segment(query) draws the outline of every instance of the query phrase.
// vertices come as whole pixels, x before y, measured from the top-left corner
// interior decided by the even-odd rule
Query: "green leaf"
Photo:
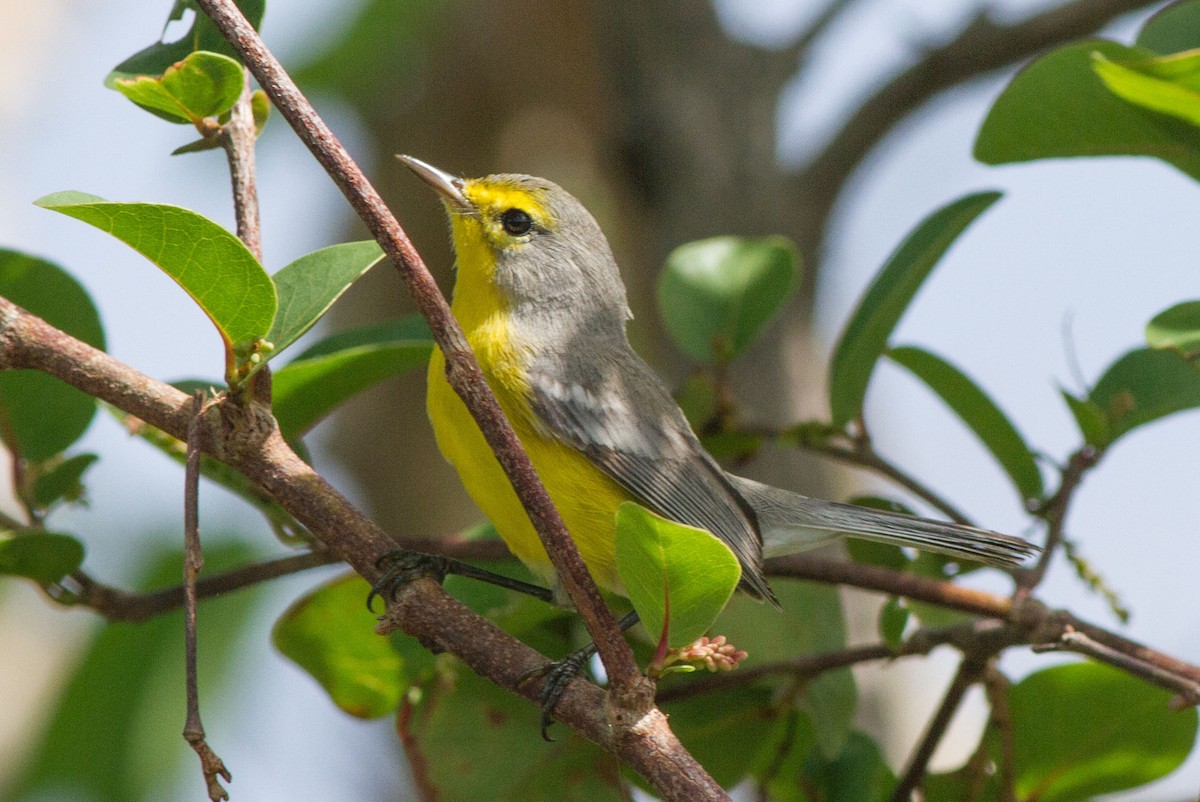
[[[238,350],[264,337],[270,330],[277,304],[274,283],[255,258],[238,238],[220,226],[195,212],[177,206],[143,203],[114,203],[83,193],[70,191],[49,195],[37,201],[38,205],[81,220],[121,240],[145,256],[174,280],[194,299],[216,326],[228,348]]]
[[[391,322],[338,333],[316,344],[274,374],[272,387],[274,413],[285,437],[291,438],[307,431],[337,406],[355,394],[384,379],[427,364],[434,344],[424,319],[414,315]]]
[[[966,196],[942,208],[925,219],[895,251],[867,290],[845,328],[835,348],[830,367],[830,402],[833,426],[841,429],[860,414],[870,377],[895,327],[924,281],[948,249],[972,221],[1002,196],[997,192],[984,192]]]
[[[9,532],[0,532],[0,575],[20,576],[34,580],[43,585],[48,585],[59,581],[80,567],[84,557],[84,547],[80,541],[70,535],[39,532],[16,534]]]
[[[376,616],[366,609],[364,602],[370,590],[369,584],[356,574],[348,574],[316,588],[293,603],[277,621],[272,631],[272,641],[277,649],[316,679],[340,709],[358,718],[373,718],[391,714],[395,711],[414,676],[401,653],[394,649],[388,639],[374,632]]]
[[[1044,494],[1042,477],[1032,452],[1016,428],[990,397],[967,376],[941,357],[922,349],[911,346],[898,346],[887,350],[888,357],[911,372],[937,394],[964,423],[971,429],[1004,469],[1023,499],[1040,499]]]
[[[1200,2],[1190,1],[1173,3],[1155,13],[1144,25],[1137,38],[1136,45],[1161,54],[1167,54],[1200,48]]]
[[[670,647],[685,646],[705,633],[729,600],[741,577],[740,563],[728,546],[707,531],[668,520],[633,502],[624,502],[618,509],[616,519],[616,562],[618,574],[634,607],[650,635]]]
[[[717,697],[702,695],[664,704],[663,709],[670,719],[670,726],[685,747],[719,785],[728,789],[744,778],[769,742],[771,731],[773,690],[759,686],[749,686],[723,692]]]
[[[1110,91],[1129,103],[1183,120],[1193,125],[1200,125],[1200,93],[1187,85],[1189,77],[1194,79],[1200,72],[1200,55],[1191,53],[1154,59],[1116,63],[1097,53],[1093,58],[1093,68]],[[1166,78],[1158,76],[1164,71],[1172,73],[1171,66],[1185,66],[1189,71]]]
[[[33,484],[32,498],[37,507],[45,509],[61,501],[74,502],[81,498],[83,491],[81,482],[83,474],[100,458],[96,454],[86,453],[68,458],[39,473]]]
[[[184,658],[182,610],[177,610],[140,622],[107,623],[97,630],[68,668],[57,700],[49,700],[43,733],[33,741],[20,769],[7,774],[13,781],[0,792],[4,799],[35,800],[87,799],[96,802],[130,802],[178,798],[178,788],[191,788],[202,795],[204,786],[193,772],[195,757],[179,734],[183,717]],[[198,677],[200,697],[206,711],[229,703],[220,691],[238,678],[234,670],[247,624],[262,593],[256,588],[203,601],[199,613]],[[180,551],[131,551],[138,591],[178,586],[182,561]],[[206,575],[245,561],[248,550],[227,541],[205,545]],[[103,722],[103,748],[97,748],[97,722]]]
[[[238,100],[244,86],[244,74],[242,65],[230,57],[214,53],[199,51],[190,54],[183,60],[168,67],[160,76],[142,75],[114,80],[114,88],[137,105],[167,121],[182,124],[195,124],[207,117],[216,117],[229,111]]]
[[[1013,719],[1017,791],[1020,798],[1036,798],[1042,802],[1073,802],[1142,785],[1169,774],[1183,762],[1191,750],[1197,733],[1197,710],[1191,707],[1178,712],[1170,710],[1171,693],[1105,665],[1081,663],[1055,667],[1034,673],[1011,689],[1010,706]]]
[[[178,0],[167,22],[179,20],[184,9],[192,10],[196,15],[191,29],[179,39],[169,43],[157,42],[130,57],[113,69],[105,79],[104,84],[112,89],[116,81],[142,75],[161,75],[174,64],[185,59],[191,53],[197,51],[208,51],[236,58],[236,54],[217,28],[192,0]],[[237,0],[236,4],[254,27],[259,28],[264,14],[266,0]]]
[[[0,372],[0,410],[7,422],[0,430],[0,437],[24,459],[33,462],[44,461],[65,450],[83,435],[95,415],[95,399],[43,372],[30,370]],[[105,339],[98,313],[83,287],[58,266],[48,261],[12,250],[0,249],[0,295],[42,318],[52,325],[99,349],[105,348]]]
[[[1200,301],[1188,301],[1173,306],[1155,316],[1147,325],[1145,335],[1148,343],[1153,349],[1173,349],[1190,360],[1200,354]]]
[[[1078,398],[1061,389],[1060,393],[1076,422],[1085,441],[1090,445],[1100,448],[1104,447],[1110,443],[1113,437],[1104,410],[1088,400]]]
[[[1094,52],[1112,61],[1128,61],[1153,57],[1155,52],[1139,47],[1131,48],[1098,39],[1061,47],[1038,59],[1016,75],[990,109],[975,143],[975,158],[987,164],[1001,164],[1047,158],[1114,155],[1123,156],[1152,156],[1167,162],[1188,175],[1200,179],[1200,151],[1192,125],[1133,106],[1112,94],[1092,68]]]
[[[1089,402],[1104,412],[1110,442],[1137,427],[1149,423],[1172,413],[1200,406],[1200,374],[1189,363],[1174,352],[1149,349],[1135,349],[1120,357],[1096,383],[1089,395]]]
[[[728,236],[691,242],[677,248],[669,255],[658,283],[659,307],[667,328],[681,350],[694,360],[706,363],[726,363],[745,349],[780,310],[796,288],[800,254],[789,239],[777,236],[754,239]]]
[[[268,358],[274,358],[312,327],[351,285],[384,257],[377,243],[372,240],[339,244],[318,250],[301,257],[280,270],[273,277],[278,297],[278,310],[266,339],[274,346]]]

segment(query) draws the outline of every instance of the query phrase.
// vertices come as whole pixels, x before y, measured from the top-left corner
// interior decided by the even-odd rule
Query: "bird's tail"
[[[958,558],[1007,567],[1015,566],[1037,552],[1038,548],[1022,539],[974,527],[937,521],[812,498],[731,475],[730,480],[754,509],[758,517],[764,545],[764,557],[781,556],[821,546],[844,535],[879,542],[937,552]]]

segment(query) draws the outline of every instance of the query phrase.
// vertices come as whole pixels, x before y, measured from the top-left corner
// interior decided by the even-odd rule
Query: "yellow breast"
[[[535,424],[524,364],[534,355],[514,339],[504,302],[490,281],[473,282],[482,277],[460,270],[453,308],[482,367],[487,380],[565,522],[596,582],[602,587],[621,593],[614,562],[615,513],[619,504],[630,498],[627,493],[576,450],[540,434]],[[427,409],[441,453],[454,466],[469,494],[494,525],[512,552],[547,582],[553,582],[554,573],[547,555],[525,511],[465,405],[446,381],[444,356],[435,349],[428,372]],[[468,255],[459,250],[460,263]]]

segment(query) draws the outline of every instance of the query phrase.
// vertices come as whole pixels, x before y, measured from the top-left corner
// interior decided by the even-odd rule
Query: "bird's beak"
[[[473,211],[474,207],[463,193],[464,180],[443,171],[411,156],[401,154],[396,157],[438,193],[451,208],[463,211]]]

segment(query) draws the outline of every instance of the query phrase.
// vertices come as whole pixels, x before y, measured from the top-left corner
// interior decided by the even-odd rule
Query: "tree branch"
[[[199,524],[199,495],[200,461],[205,430],[202,419],[207,404],[204,392],[196,392],[192,398],[191,411],[192,417],[188,427],[184,498],[184,546],[183,569],[184,578],[186,719],[182,734],[188,744],[196,753],[200,761],[210,800],[217,802],[230,799],[221,781],[231,782],[231,774],[219,757],[207,742],[199,707],[197,671],[197,625],[196,618],[197,598],[196,579],[203,566]]]
[[[182,585],[144,593],[130,592],[98,582],[82,571],[78,571],[71,575],[71,582],[76,586],[67,597],[60,600],[67,604],[91,609],[110,621],[143,621],[178,608],[184,604],[184,589]],[[196,599],[206,599],[301,571],[339,561],[335,554],[323,549],[247,565],[222,573],[198,579],[196,586]]]
[[[912,757],[904,774],[900,779],[891,797],[891,802],[908,802],[926,773],[929,761],[944,735],[967,690],[981,678],[986,667],[987,659],[969,655],[963,658],[956,676],[947,690],[942,702]]]
[[[994,23],[983,10],[952,41],[928,51],[919,61],[890,79],[862,103],[830,138],[823,151],[794,177],[794,186],[801,187],[812,204],[810,230],[822,231],[840,190],[851,173],[900,120],[940,92],[969,81],[988,72],[1013,64],[1055,45],[1089,35],[1118,16],[1155,4],[1155,0],[1072,0],[1011,25]]]
[[[222,128],[217,140],[226,153],[232,184],[237,236],[261,263],[263,258],[259,207],[256,188],[255,153],[256,128],[251,105],[251,88],[247,72],[241,96],[232,109],[229,121]]]
[[[772,558],[766,564],[767,574],[848,586],[909,598],[972,614],[1007,621],[1011,626],[998,634],[1010,639],[1010,643],[1043,644],[1056,642],[1067,632],[1076,631],[1122,655],[1132,658],[1183,680],[1200,684],[1200,667],[1183,661],[1085,621],[1065,610],[1055,610],[1032,598],[1017,602],[1012,599],[964,587],[951,582],[941,581],[871,565],[827,560],[805,555]],[[1102,655],[1092,655],[1107,662]]]
[[[596,643],[611,684],[613,704],[628,708],[625,714],[635,718],[653,706],[651,683],[641,674],[611,612],[606,607],[558,513],[488,385],[462,331],[421,258],[383,200],[231,0],[198,0],[199,5],[239,54],[277,108],[342,191],[399,271],[446,359],[448,381],[462,399],[503,468],[542,541],[562,583]]]
[[[207,429],[204,445],[210,455],[244,473],[273,496],[314,535],[370,582],[380,579],[377,560],[395,549],[398,544],[296,455],[284,441],[266,410],[253,401],[244,404],[228,401],[209,410],[204,419]],[[0,369],[38,368],[97,398],[137,416],[177,438],[185,441],[190,417],[190,398],[179,390],[151,378],[55,328],[7,300],[0,297]],[[572,681],[555,709],[556,719],[609,751],[647,778],[666,799],[721,799],[725,796],[671,734],[664,716],[654,707],[631,722],[627,708],[606,704],[606,693],[588,682]],[[383,627],[398,627],[427,644],[455,654],[480,675],[540,706],[540,682],[518,682],[525,673],[544,665],[547,659],[455,600],[431,579],[420,579],[399,590]]]

